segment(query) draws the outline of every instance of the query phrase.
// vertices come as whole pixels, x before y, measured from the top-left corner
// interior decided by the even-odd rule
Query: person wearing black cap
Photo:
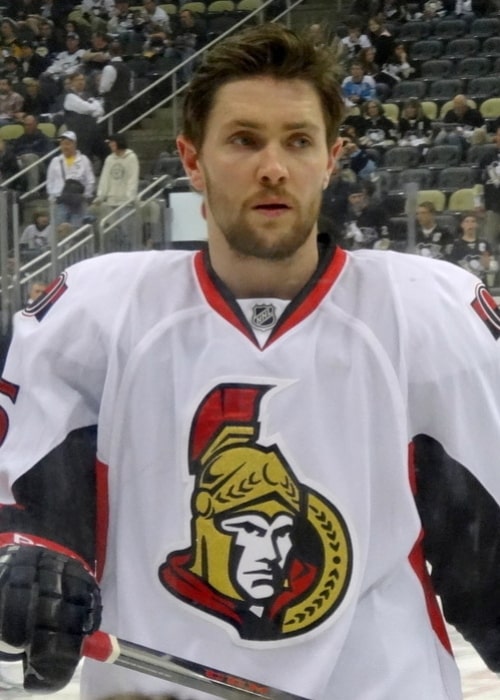
[[[49,68],[50,64],[50,60],[36,52],[37,45],[34,41],[24,40],[21,43],[21,52],[20,67],[23,79],[27,77],[38,79],[41,74]]]
[[[355,182],[350,185],[346,208],[343,217],[343,235],[342,244],[345,248],[352,249],[379,247],[378,241],[386,238],[388,231],[388,217],[383,207],[376,202],[371,200],[369,183],[363,182]]]
[[[84,49],[80,47],[80,39],[78,34],[71,32],[66,35],[66,50],[59,52],[54,59],[49,67],[41,77],[48,77],[57,81],[72,74],[82,64],[82,57],[84,53]]]

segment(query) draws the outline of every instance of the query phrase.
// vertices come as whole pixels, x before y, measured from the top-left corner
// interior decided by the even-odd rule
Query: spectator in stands
[[[23,81],[24,110],[25,114],[32,114],[44,121],[52,121],[52,115],[50,114],[51,104],[49,97],[41,90],[39,81],[32,78],[24,78]]]
[[[24,168],[35,163],[41,158],[50,152],[54,147],[52,141],[38,128],[38,121],[35,115],[27,114],[23,120],[24,133],[16,139],[12,139],[12,149],[22,168]],[[28,190],[32,190],[36,188],[45,173],[45,164],[39,163],[37,167],[32,167],[27,174],[27,182]]]
[[[360,49],[357,55],[356,59],[363,67],[364,74],[376,79],[376,75],[380,72],[380,67],[375,61],[375,56],[376,52],[374,46],[370,46]]]
[[[317,47],[330,45],[331,39],[330,35],[331,31],[326,23],[311,23],[307,29],[307,33],[311,39]]]
[[[3,68],[1,75],[10,79],[13,91],[22,94],[22,73],[18,59],[14,56],[7,56],[4,61]]]
[[[86,30],[91,32],[102,31],[106,31],[108,20],[112,17],[115,3],[114,0],[82,0],[80,7],[75,11],[70,13],[70,17]]]
[[[54,22],[50,19],[42,18],[39,23],[38,43],[37,52],[43,57],[48,58],[50,62],[52,62],[61,49],[60,44],[54,30]]]
[[[18,93],[13,91],[11,78],[3,76],[5,77],[0,77],[0,126],[18,122],[22,115],[24,102],[24,98]]]
[[[411,65],[405,45],[400,42],[394,45],[394,49],[379,73],[375,78],[377,83],[383,83],[387,85],[390,91],[402,80],[410,78],[416,71],[415,67]]]
[[[75,0],[42,0],[40,7],[39,15],[40,19],[39,24],[39,29],[45,20],[52,23],[53,26],[63,26],[69,14],[74,8],[76,4]]]
[[[407,139],[411,135],[420,135],[424,137],[429,137],[432,133],[432,120],[426,116],[422,108],[421,102],[416,98],[410,98],[404,104],[398,122],[398,130],[401,139]]]
[[[330,234],[337,243],[341,243],[343,232],[343,225],[345,222],[345,212],[347,211],[348,201],[352,183],[356,181],[356,177],[352,171],[348,168],[344,168],[342,162],[337,162],[330,177],[329,182],[323,193],[319,219],[320,223],[319,232],[326,232]]]
[[[424,201],[417,206],[416,215],[417,224],[416,229],[415,253],[422,256],[443,259],[447,259],[451,252],[454,240],[452,232],[447,228],[439,224],[436,219],[436,208],[433,202],[429,201]]]
[[[100,175],[97,191],[97,197],[93,204],[100,204],[114,208],[126,202],[135,201],[138,193],[139,179],[139,161],[135,152],[128,147],[127,140],[124,134],[114,134],[109,137],[107,141],[111,153],[106,157],[102,171]]]
[[[382,103],[378,100],[369,100],[362,105],[361,111],[364,121],[364,126],[363,130],[364,136],[360,139],[360,143],[365,146],[377,148],[382,151],[395,144],[397,135],[395,123],[385,115],[384,109]]]
[[[477,128],[484,126],[484,118],[478,109],[468,105],[467,98],[464,94],[458,94],[453,99],[451,109],[446,112],[443,121],[446,123],[458,124],[463,127]]]
[[[162,33],[165,40],[170,33],[170,21],[166,12],[158,4],[157,0],[143,0],[143,14],[145,25],[144,30],[147,36],[157,33]]]
[[[0,184],[2,184],[19,172],[19,165],[10,145],[0,136]],[[10,188],[17,189],[20,187],[13,184]]]
[[[128,203],[128,207],[121,208],[118,217],[129,214],[128,218],[121,222],[116,230],[112,246],[112,250],[119,250],[130,249],[133,242],[133,228],[136,223],[135,218],[129,213],[135,208],[139,185],[139,161],[134,151],[128,148],[126,137],[122,134],[115,134],[109,137],[108,144],[111,152],[106,159],[99,180],[97,191],[97,196],[93,203],[94,207],[98,214],[99,219],[110,214],[114,209]]]
[[[205,25],[203,21],[194,15],[190,9],[181,9],[179,13],[179,22],[172,32],[167,42],[168,47],[165,56],[176,58],[178,62],[182,62],[191,57],[205,45],[207,36]],[[181,80],[184,82],[189,82],[195,66],[193,61],[185,65],[181,70]]]
[[[115,0],[115,6],[113,12],[107,25],[107,29],[108,33],[118,36],[122,44],[127,48],[134,40],[137,33],[136,29],[135,14],[130,8],[129,0]]]
[[[82,64],[82,57],[84,53],[84,49],[80,47],[80,39],[78,34],[74,33],[69,33],[66,37],[66,50],[59,52],[56,56],[47,70],[40,77],[42,88],[47,91],[51,99],[61,92],[62,82],[65,78],[72,75]]]
[[[489,11],[494,11],[499,8],[493,9],[493,3],[487,2],[483,0],[443,0],[442,2],[444,10],[448,15],[458,17],[472,18],[478,15],[487,13]]]
[[[347,76],[342,82],[342,91],[348,105],[350,106],[354,105],[359,106],[367,100],[376,98],[376,90],[374,78],[365,75],[361,64],[356,60],[351,63],[350,70],[350,76]]]
[[[120,40],[113,40],[109,45],[110,62],[103,68],[98,85],[98,91],[99,95],[103,101],[104,111],[107,114],[118,107],[124,108],[112,116],[114,130],[118,131],[126,124],[129,119],[129,111],[125,106],[131,95],[131,72],[129,67],[122,57],[122,48]]]
[[[348,60],[353,59],[361,49],[371,46],[371,42],[367,35],[362,33],[362,25],[359,18],[354,16],[352,16],[347,18],[346,22],[347,30],[347,35],[342,38],[340,43]]]
[[[17,23],[9,17],[4,17],[0,22],[0,54],[5,57],[9,55],[15,56],[17,58],[21,58],[21,52],[20,41],[18,35]]]
[[[368,36],[372,45],[375,47],[376,51],[375,60],[379,65],[384,66],[388,61],[394,52],[394,38],[386,26],[383,19],[379,16],[371,16],[368,22]]]
[[[39,0],[17,0],[11,3],[6,13],[10,18],[16,22],[18,29],[19,35],[25,38],[32,39],[37,35],[37,16],[39,12],[41,4]]]
[[[383,239],[388,242],[388,217],[383,205],[371,200],[370,188],[367,183],[351,183],[348,197],[346,211],[340,215],[343,226],[342,246],[348,249],[369,248],[378,247],[377,243]]]
[[[464,154],[472,137],[474,130],[482,128],[485,122],[484,118],[479,110],[468,105],[466,95],[460,94],[453,97],[453,107],[444,114],[443,122],[454,126],[456,128],[444,128],[435,136],[435,145],[446,144],[450,144],[459,146]]]
[[[461,266],[476,275],[484,282],[486,282],[486,274],[490,268],[492,260],[492,250],[490,245],[487,240],[478,236],[479,221],[477,215],[473,212],[465,212],[461,215],[459,226],[460,230],[458,236],[454,242],[449,255],[449,261]]]
[[[35,257],[49,248],[51,237],[51,230],[49,214],[46,210],[36,210],[33,216],[33,222],[24,229],[19,240],[20,251],[22,259],[26,260]]]
[[[48,196],[56,202],[54,226],[57,228],[61,223],[68,223],[76,227],[80,226],[87,213],[87,203],[92,201],[95,187],[95,177],[90,160],[77,149],[77,137],[74,131],[65,131],[60,138],[60,145],[61,155],[54,157],[50,162],[47,173],[47,181],[46,185]],[[81,196],[72,198],[64,198],[63,191],[66,180],[75,180],[81,183],[83,190]]]
[[[33,302],[45,293],[47,286],[42,280],[36,280],[29,285],[28,295],[26,301],[27,305],[28,304]]]
[[[106,31],[97,31],[92,33],[91,40],[91,47],[83,52],[82,59],[82,67],[87,77],[87,88],[92,95],[97,96],[100,78],[103,68],[108,64],[110,59],[109,44],[109,37]]]
[[[484,185],[484,207],[486,211],[484,233],[493,249],[497,251],[500,240],[500,124],[496,130],[493,138],[493,142],[497,147],[496,153],[484,156],[479,163],[481,174],[481,178]]]
[[[63,101],[64,115],[64,122],[68,130],[76,132],[79,150],[88,157],[96,156],[103,162],[107,154],[102,129],[98,124],[98,118],[104,114],[104,110],[100,101],[91,95],[87,90],[87,79],[83,71],[77,70],[71,77],[69,83],[70,88]]]
[[[352,136],[344,136],[342,139],[343,147],[341,155],[341,164],[346,164],[359,180],[369,180],[377,167],[375,161],[371,158],[363,147],[361,147],[357,139]]]
[[[41,1],[39,0],[10,0],[5,7],[5,14],[17,22],[25,19],[30,15],[37,15],[40,9]]]
[[[22,78],[28,77],[38,79],[41,74],[47,70],[50,64],[50,60],[46,57],[42,56],[35,51],[37,46],[35,42],[28,40],[23,40],[21,43],[21,53],[20,66]]]
[[[398,0],[380,0],[376,5],[375,10],[373,14],[380,17],[383,22],[387,21],[396,22],[404,22],[408,17],[408,10],[406,2],[401,2]]]

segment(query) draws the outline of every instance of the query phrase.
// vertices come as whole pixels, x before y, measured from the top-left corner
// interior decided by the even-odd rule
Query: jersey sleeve
[[[63,442],[70,432],[97,424],[101,394],[106,372],[106,329],[97,312],[99,308],[98,295],[99,280],[88,274],[86,264],[81,264],[62,273],[49,288],[45,295],[15,317],[13,337],[0,383],[0,503],[12,502],[12,486],[17,479]]]
[[[409,356],[411,360],[409,401],[411,430],[413,438],[417,489],[416,500],[424,532],[423,544],[435,591],[440,596],[445,616],[477,650],[491,669],[500,671],[500,457],[498,447],[500,443],[500,315],[495,301],[483,285],[471,275],[446,263],[436,263],[436,278],[427,278],[426,291],[421,283],[423,279],[415,278],[413,311],[418,315],[408,317]]]

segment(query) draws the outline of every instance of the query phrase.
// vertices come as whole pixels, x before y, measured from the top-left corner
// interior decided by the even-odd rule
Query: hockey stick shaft
[[[88,658],[107,663],[114,664],[168,681],[209,693],[227,700],[261,699],[270,700],[307,700],[306,698],[228,673],[130,642],[118,638],[104,632],[98,631],[86,638],[82,648],[82,654]]]

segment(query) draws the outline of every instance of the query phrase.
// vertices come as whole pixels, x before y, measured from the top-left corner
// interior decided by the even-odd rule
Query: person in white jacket
[[[56,202],[54,218],[56,227],[62,223],[68,223],[77,227],[82,224],[83,219],[87,213],[87,203],[92,200],[95,187],[95,175],[89,158],[80,152],[77,147],[77,137],[74,131],[65,131],[60,138],[60,145],[61,155],[54,157],[50,162],[47,172],[47,182],[46,187],[49,198]],[[82,184],[83,188],[79,201],[72,204],[61,201],[61,197],[65,183],[68,179],[76,180]]]
[[[97,191],[97,196],[93,204],[93,209],[96,213],[100,222],[104,216],[110,224],[113,219],[126,218],[114,229],[112,248],[117,249],[128,249],[136,231],[138,219],[135,215],[135,206],[138,192],[140,167],[138,158],[134,151],[128,148],[127,140],[124,134],[119,133],[110,136],[107,141],[111,153],[106,157],[99,180]],[[115,208],[119,208],[116,217],[108,217]]]

